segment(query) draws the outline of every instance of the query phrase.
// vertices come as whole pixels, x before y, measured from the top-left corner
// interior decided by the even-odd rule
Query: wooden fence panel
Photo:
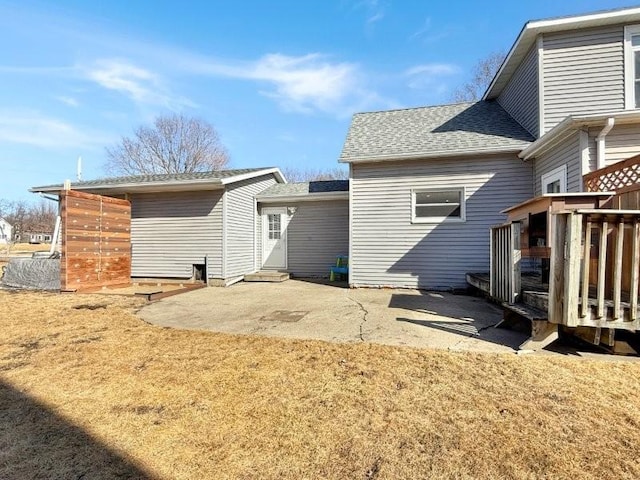
[[[98,288],[104,286],[124,284],[130,283],[131,269],[131,248],[130,241],[131,211],[130,201],[69,190],[61,193],[61,212],[62,222],[61,289],[66,290],[78,290]]]

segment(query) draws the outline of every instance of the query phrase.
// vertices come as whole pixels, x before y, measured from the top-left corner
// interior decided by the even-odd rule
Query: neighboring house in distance
[[[4,218],[0,217],[0,244],[6,244],[11,243],[13,234],[13,228],[11,224],[7,222]]]
[[[326,276],[337,255],[349,254],[349,283],[354,286],[388,286],[433,289],[466,288],[465,273],[489,270],[490,227],[505,222],[504,209],[541,194],[583,191],[582,175],[640,153],[640,66],[640,8],[630,8],[526,23],[481,101],[477,102],[354,114],[339,162],[350,164],[350,180],[288,184],[277,168],[233,170],[191,174],[126,177],[75,183],[73,190],[128,198],[131,202],[132,276],[197,278],[205,266],[209,278],[226,285],[260,269],[287,270],[297,276]],[[34,192],[58,193],[63,185],[32,188]]]
[[[506,217],[498,212],[529,197],[546,193],[583,191],[581,175],[640,153],[640,73],[635,65],[640,65],[640,7],[569,17],[527,22],[481,101],[474,103],[359,114],[354,116],[340,160],[351,165],[351,209],[350,280],[351,285],[374,286],[387,285],[427,288],[465,287],[464,272],[489,270],[489,226],[502,223]]]

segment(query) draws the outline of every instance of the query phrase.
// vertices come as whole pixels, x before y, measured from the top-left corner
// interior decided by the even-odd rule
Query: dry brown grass
[[[0,332],[0,478],[334,478],[378,479],[387,478],[640,478],[640,363],[613,362],[544,356],[525,357],[452,353],[363,344],[345,345],[163,329],[145,324],[132,314],[140,301],[120,297],[56,295],[0,292],[0,303],[5,314]]]
[[[16,243],[9,246],[10,252],[11,254],[26,253],[30,253],[36,251],[49,251],[51,245],[43,243],[39,244],[21,243]],[[8,247],[4,244],[3,248],[5,249]]]

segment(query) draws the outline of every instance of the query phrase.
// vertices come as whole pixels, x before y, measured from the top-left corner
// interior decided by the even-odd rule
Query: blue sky
[[[335,167],[353,112],[429,105],[448,102],[454,89],[467,79],[474,62],[492,52],[509,49],[526,20],[634,5],[623,1],[427,1],[335,0],[299,1],[114,1],[104,2],[68,1],[0,1],[0,187],[0,199],[33,200],[27,188],[75,178],[77,157],[83,156],[83,179],[103,177],[104,148],[161,113],[178,112],[200,117],[214,124],[231,155],[231,168],[270,166],[322,169]]]

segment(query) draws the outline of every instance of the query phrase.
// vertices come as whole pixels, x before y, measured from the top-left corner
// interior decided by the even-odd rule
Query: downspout
[[[596,138],[597,152],[597,159],[596,168],[600,169],[605,167],[605,138],[610,131],[613,127],[615,123],[615,118],[611,117],[607,119],[607,120],[605,125],[601,131]]]

